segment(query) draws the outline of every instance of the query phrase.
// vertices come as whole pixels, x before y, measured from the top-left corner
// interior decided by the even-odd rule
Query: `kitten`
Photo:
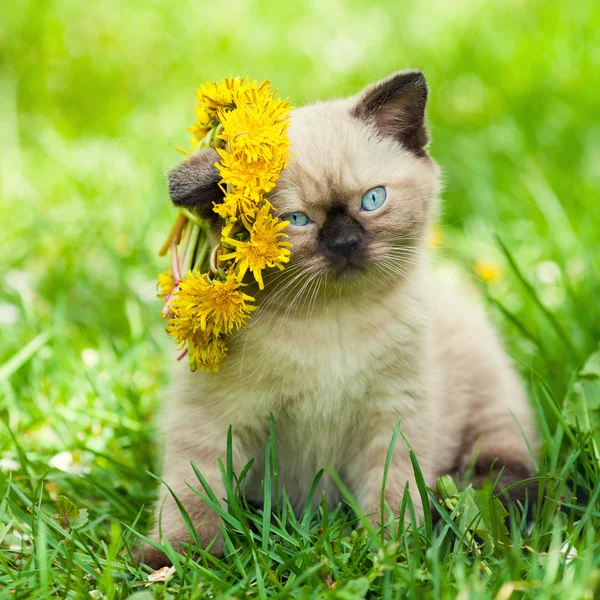
[[[252,457],[255,461],[249,476],[247,497],[259,503],[270,414],[274,415],[280,488],[284,487],[295,509],[301,509],[316,472],[329,463],[341,477],[366,513],[378,513],[385,457],[396,421],[416,452],[427,485],[433,487],[439,475],[464,471],[476,450],[475,473],[483,481],[497,458],[495,472],[504,467],[504,481],[510,483],[532,475],[532,461],[516,420],[531,443],[535,440],[533,418],[521,385],[483,312],[440,288],[430,274],[425,238],[437,212],[440,183],[439,168],[427,152],[428,136],[424,120],[428,86],[421,72],[403,71],[369,87],[355,97],[294,109],[289,133],[293,156],[270,199],[278,214],[295,222],[285,230],[293,244],[290,264],[283,272],[268,273],[264,293],[253,290],[260,305],[249,327],[230,339],[230,353],[217,373],[189,372],[184,360],[179,364],[168,410],[164,478],[186,508],[205,545],[219,532],[218,518],[185,484],[199,485],[189,463],[194,461],[220,500],[225,494],[216,459],[224,457],[228,426],[233,425],[234,468],[238,472]],[[215,242],[220,228],[211,203],[222,201],[214,149],[203,149],[168,174],[172,201],[213,220]],[[399,441],[392,460],[385,498],[391,508],[398,510],[407,481],[416,510],[422,509],[406,447]],[[190,537],[171,495],[163,488],[157,515],[162,505],[161,533],[176,547]],[[336,505],[342,496],[327,474],[315,496]],[[168,562],[158,551],[147,546],[143,562],[158,568]],[[212,552],[223,552],[220,539]],[[158,523],[152,536],[158,540]]]

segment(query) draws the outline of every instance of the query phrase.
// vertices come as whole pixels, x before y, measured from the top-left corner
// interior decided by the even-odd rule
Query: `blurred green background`
[[[600,2],[422,0],[417,3],[336,0],[296,2],[249,0],[198,1],[20,0],[0,5],[0,415],[29,459],[21,463],[9,430],[0,424],[0,461],[24,487],[51,464],[47,487],[74,485],[88,500],[101,494],[92,482],[66,483],[61,472],[102,472],[105,484],[124,491],[112,508],[130,517],[153,489],[130,476],[155,465],[151,420],[173,353],[155,295],[155,276],[167,263],[155,255],[175,215],[166,195],[164,172],[181,158],[173,145],[188,146],[187,128],[194,121],[194,89],[201,83],[234,74],[268,79],[296,104],[357,92],[362,86],[403,67],[423,68],[430,83],[429,120],[433,139],[431,151],[445,172],[445,207],[437,233],[436,266],[445,280],[491,298],[490,311],[529,384],[541,380],[558,399],[565,395],[572,375],[597,345],[600,334],[600,228],[598,202],[600,187]],[[530,287],[525,286],[498,246],[496,235],[502,239]]]

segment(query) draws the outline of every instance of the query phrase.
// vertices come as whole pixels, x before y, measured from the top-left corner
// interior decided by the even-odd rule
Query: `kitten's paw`
[[[497,459],[490,456],[480,455],[476,461],[471,483],[477,488],[486,487],[490,481],[497,482],[495,492],[506,507],[518,501],[521,505],[525,505],[525,498],[529,498],[529,511],[532,507],[532,502],[536,499],[537,483],[521,483],[535,476],[535,472],[532,465],[528,460],[508,459]]]
[[[393,517],[385,510],[382,523],[381,507],[380,500],[378,499],[368,504],[365,511],[366,518],[375,531],[380,533],[384,525],[386,534],[390,538],[394,536],[397,529],[399,516],[395,510]],[[412,501],[413,509],[415,515],[418,521],[422,517],[424,512],[419,499]],[[401,502],[401,498],[395,498],[391,499],[385,498],[389,506],[399,506]],[[410,515],[407,510],[404,516],[404,522],[405,528],[411,525]]]
[[[136,563],[140,565],[144,564],[153,569],[153,570],[157,570],[163,567],[172,565],[172,561],[161,551],[154,547],[148,544],[144,544],[144,547],[133,549],[133,555]]]
[[[219,558],[223,556],[223,548],[224,544],[222,535],[220,535],[220,526],[218,518],[213,521],[205,522],[197,531],[199,540],[203,548],[207,548],[210,553]],[[145,544],[134,551],[134,558],[138,564],[145,564],[154,569],[172,565],[172,561],[167,557],[165,553],[149,544]],[[184,557],[189,553],[188,546],[191,542],[189,530],[185,529],[177,530],[168,534],[163,533],[163,538],[168,540],[173,549]],[[151,536],[151,539],[160,543],[156,529]],[[198,553],[192,556],[195,560]]]
[[[133,555],[137,564],[144,564],[155,570],[159,569],[166,566],[172,566],[172,562],[165,553],[149,544],[144,544],[143,546],[134,550]],[[209,552],[218,558],[223,558],[223,538],[219,537],[210,548]],[[175,551],[185,557],[188,551],[182,544],[169,540]],[[192,558],[196,560],[199,554],[194,554]],[[213,540],[207,540],[206,547]]]

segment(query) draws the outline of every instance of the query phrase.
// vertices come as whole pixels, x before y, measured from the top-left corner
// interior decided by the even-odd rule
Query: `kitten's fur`
[[[532,474],[530,455],[516,420],[531,443],[535,440],[533,419],[522,388],[482,310],[440,289],[430,274],[425,238],[438,207],[439,169],[425,149],[428,139],[424,123],[427,88],[422,73],[411,71],[396,74],[349,99],[315,104],[292,111],[290,134],[293,157],[270,199],[280,216],[296,210],[309,214],[312,225],[286,229],[293,246],[291,263],[283,273],[270,273],[264,291],[256,296],[261,305],[250,326],[230,339],[230,352],[218,373],[190,373],[184,360],[178,367],[168,412],[164,478],[184,504],[205,545],[219,532],[218,518],[185,484],[197,482],[189,463],[194,460],[219,499],[225,495],[216,459],[224,456],[227,429],[232,424],[235,470],[254,458],[247,495],[259,501],[270,413],[275,418],[279,480],[296,508],[302,507],[315,473],[327,463],[337,471],[367,514],[378,511],[385,456],[397,418],[417,455],[427,485],[434,487],[438,475],[465,470],[477,445],[476,473],[484,479],[496,458],[509,483]],[[215,150],[203,150],[169,174],[171,199],[210,218],[213,201],[220,199]],[[397,511],[407,481],[414,505],[421,506],[405,444],[398,442],[387,482],[386,501]],[[162,533],[175,546],[190,536],[170,495],[163,488]],[[386,186],[388,200],[374,212],[360,211],[362,194],[377,186]],[[340,492],[326,475],[320,484],[331,504],[340,501]],[[164,556],[146,547],[145,562],[157,567],[165,563]],[[219,541],[212,551],[221,552]]]

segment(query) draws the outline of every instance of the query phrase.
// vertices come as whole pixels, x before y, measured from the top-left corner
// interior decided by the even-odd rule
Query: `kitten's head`
[[[292,223],[285,231],[293,245],[289,270],[305,276],[326,277],[328,281],[355,283],[395,279],[400,280],[409,275],[436,209],[439,180],[438,167],[426,152],[428,137],[424,123],[427,88],[424,76],[419,71],[403,71],[368,87],[356,96],[346,99],[314,104],[292,111],[289,134],[293,156],[284,170],[270,199],[279,217]],[[219,174],[214,164],[219,157],[213,149],[200,151],[169,174],[170,193],[174,204],[192,209],[209,218],[214,218],[215,228],[220,227],[211,203],[223,200],[218,184]]]

